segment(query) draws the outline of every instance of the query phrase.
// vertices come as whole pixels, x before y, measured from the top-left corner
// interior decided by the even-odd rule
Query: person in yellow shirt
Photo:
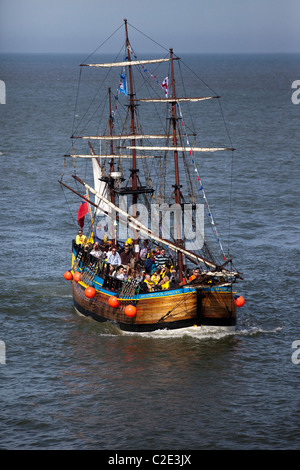
[[[151,293],[153,290],[153,286],[154,288],[155,284],[151,279],[151,276],[149,274],[145,274],[145,277],[144,282],[147,286],[148,289]]]
[[[159,284],[159,286],[163,289],[161,290],[166,290],[170,288],[170,281],[169,277],[165,275],[162,280]]]
[[[86,244],[88,240],[86,236],[83,235],[83,231],[81,229],[79,230],[78,231],[78,235],[76,237],[76,244],[79,245],[85,246],[85,244]]]
[[[157,268],[154,273],[153,273],[151,277],[151,281],[156,285],[161,281],[161,275],[160,277],[161,272],[161,269],[159,268]]]

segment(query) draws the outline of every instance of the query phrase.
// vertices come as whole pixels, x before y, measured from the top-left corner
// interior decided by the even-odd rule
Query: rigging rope
[[[87,62],[89,58],[99,50],[106,42],[110,40],[112,36],[114,36],[122,27],[123,29],[124,23],[122,23],[114,32],[99,45],[91,54],[87,57],[86,58],[83,62]]]
[[[189,151],[194,167],[194,171],[196,172],[197,178],[196,180],[199,182],[199,191],[201,191],[203,199],[204,199],[206,208],[211,225],[215,233],[216,239],[219,245],[224,261],[226,260],[226,255],[224,251],[222,242],[217,228],[213,217],[211,209],[209,205],[201,178],[194,158],[192,155],[192,151]],[[183,135],[186,137],[186,145],[191,146],[187,136],[187,129],[183,118],[183,114],[179,103],[177,103],[177,107],[179,112],[179,115],[182,121],[182,125],[184,130]],[[143,65],[141,66],[145,74],[147,71],[151,78],[154,78],[155,84],[162,88],[157,76],[152,73]],[[230,135],[229,134],[224,117],[224,114],[220,103],[221,114],[227,134],[231,143]],[[208,88],[215,93],[213,89],[208,86],[201,78],[197,76],[205,85]],[[137,58],[130,45],[131,52],[134,56],[136,60]],[[179,137],[182,135],[180,132]]]
[[[71,209],[66,196],[64,189],[62,185],[60,185],[64,196],[68,207],[69,213],[70,211],[71,216],[73,219],[75,225],[77,225],[77,222],[75,218],[74,219],[73,211]]]
[[[229,205],[228,226],[228,257],[229,255],[229,248],[231,232],[231,226],[230,222],[231,222],[232,200],[232,194],[233,172],[233,150],[232,152],[231,166],[230,187]],[[230,134],[228,129],[223,110],[221,101],[219,98],[218,101],[220,108],[221,115],[227,136],[229,140],[231,148],[233,148],[233,146]],[[196,76],[208,89],[217,95],[218,95],[213,88],[210,87],[197,73],[181,60],[182,64],[184,64],[190,72]]]
[[[211,225],[213,228],[223,256],[224,262],[226,259],[226,257],[221,240],[213,217],[212,212],[208,203],[208,202],[204,188],[194,157],[192,153],[192,149],[189,152],[197,177],[197,181],[199,182],[199,191],[201,191],[203,199],[204,199],[206,208],[208,213],[208,215]],[[179,103],[177,103],[179,114],[182,120],[182,125],[184,130],[183,134],[186,138],[186,143],[188,147],[191,147],[187,134],[186,128],[184,122],[182,111]]]
[[[213,217],[206,195],[204,188],[192,151],[190,149],[189,154],[191,158],[197,178],[196,179],[199,183],[199,191],[201,192],[206,208],[211,225],[214,231],[220,248],[223,255],[223,259],[226,260],[226,256],[224,251],[222,242]],[[181,108],[179,103],[177,102],[176,106],[177,106],[182,122],[183,130],[184,130],[183,134],[185,137],[187,146],[191,146],[187,136],[187,130],[184,122]],[[230,221],[232,200],[231,195],[232,191],[233,159],[233,151],[232,153],[231,178],[230,200],[229,213],[229,228],[228,251],[229,253],[230,225]],[[86,61],[102,47],[123,25],[122,24],[99,46],[84,60]],[[75,117],[78,104],[79,87],[80,85],[82,68],[80,66],[80,72],[76,100],[74,117],[72,130],[72,134],[74,133]],[[215,93],[215,91],[189,67],[182,60],[182,62],[208,89]],[[225,130],[231,144],[231,140],[225,120],[222,105],[218,99]],[[143,65],[142,68],[144,72],[148,72],[150,76],[161,89],[161,85],[157,79],[157,76],[152,73]],[[169,51],[169,50],[130,24],[130,26],[165,50]],[[86,115],[97,95],[101,87],[99,87],[98,91],[80,121],[77,127],[79,126]],[[111,112],[114,117],[118,107],[117,103],[119,92],[119,87],[115,96],[116,103],[115,110]],[[130,51],[137,60],[137,57],[134,53],[130,44]],[[99,108],[99,107],[93,112],[92,117]],[[179,134],[181,136],[180,131]]]
[[[232,150],[231,166],[230,181],[229,203],[228,227],[228,249],[227,247],[228,252],[228,256],[230,257],[229,252],[230,241],[231,233],[231,221],[232,201],[232,196],[233,176],[233,168],[234,160],[233,156],[234,154]],[[218,100],[222,117],[227,135],[230,142],[230,146],[233,147],[232,141],[228,130],[224,115],[223,109],[220,100]]]

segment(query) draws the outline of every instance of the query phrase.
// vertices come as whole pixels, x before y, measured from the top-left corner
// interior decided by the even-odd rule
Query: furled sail
[[[92,158],[93,171],[94,181],[94,187],[97,193],[101,196],[105,197],[105,199],[108,199],[108,186],[106,182],[100,180],[103,176],[102,172],[102,168],[99,162],[96,158]],[[103,211],[110,212],[111,212],[111,207],[104,202],[103,203],[103,199],[99,198],[95,193],[95,203],[98,207],[96,214],[101,216],[103,215]]]
[[[78,158],[97,159],[97,158],[110,159],[114,158],[119,159],[132,159],[132,155],[106,154],[92,154],[94,155],[86,154],[65,154],[64,157]],[[148,155],[136,155],[137,160],[138,159],[142,159],[155,158],[153,159],[161,158],[160,156]]]
[[[114,67],[122,67],[136,65],[152,64],[156,63],[169,62],[171,58],[166,58],[162,59],[142,60],[128,61],[126,61],[110,63],[106,63],[84,64],[80,64],[80,66],[99,67],[107,68]]]
[[[139,134],[129,134],[127,135],[106,135],[102,136],[98,135],[94,136],[72,136],[72,138],[84,139],[91,140],[103,140],[107,141],[116,140],[122,140],[143,139],[164,139],[172,137],[171,135],[167,135]]]
[[[155,103],[162,102],[174,103],[181,102],[196,102],[203,101],[216,98],[220,98],[220,96],[209,96],[205,97],[193,97],[187,98],[189,97],[179,98],[175,98],[171,97],[165,98],[154,98],[134,99],[134,101]]]
[[[228,151],[232,151],[235,149],[231,148],[221,148],[223,147],[217,148],[195,147],[170,146],[128,146],[124,147],[127,149],[146,150],[157,151],[155,150],[162,151],[180,151],[185,152],[183,151],[201,152],[205,152]]]

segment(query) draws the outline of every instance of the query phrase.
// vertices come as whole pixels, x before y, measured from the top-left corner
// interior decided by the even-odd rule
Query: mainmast
[[[114,185],[115,181],[112,177],[112,173],[114,172],[114,147],[113,140],[110,140],[110,153],[112,157],[110,161],[110,172],[108,182],[109,180],[110,199],[113,204],[115,204],[115,190]],[[109,131],[111,138],[113,135],[113,117],[112,113],[111,96],[111,89],[109,86],[108,90],[109,100]],[[116,233],[116,226],[114,223],[112,230],[112,246],[115,247],[116,245],[117,234]],[[116,218],[118,218],[117,214],[116,213]]]
[[[172,128],[173,146],[175,147],[174,154],[175,178],[175,185],[173,185],[175,194],[175,203],[181,206],[181,193],[180,189],[181,187],[179,177],[178,152],[176,148],[177,146],[177,119],[178,121],[176,109],[177,103],[178,102],[174,101],[172,103],[172,119],[171,117],[172,124]],[[174,49],[170,48],[171,68],[171,78],[172,94],[172,98],[175,99],[176,98],[175,85],[174,66],[173,55],[173,50]],[[178,251],[178,263],[179,277],[180,283],[182,280],[183,266],[183,262],[182,253]],[[182,242],[180,230],[181,230],[181,221],[175,221],[177,228],[177,243],[182,247]]]
[[[132,166],[131,170],[132,188],[132,194],[133,216],[136,217],[137,215],[137,210],[136,206],[137,202],[137,174],[138,170],[136,164],[136,149],[134,148],[132,150]],[[131,134],[135,136],[135,107],[136,107],[134,98],[133,87],[132,71],[132,67],[129,65],[128,69],[129,73],[129,84],[130,88],[129,99],[129,109],[131,121]],[[129,38],[128,36],[127,19],[124,19],[126,36],[126,45],[128,62],[131,63],[131,54]],[[134,237],[134,255],[137,259],[139,255],[138,246],[137,232],[135,230]],[[131,142],[132,142],[132,147],[136,147],[136,142],[134,137]]]
[[[111,173],[115,172],[114,171],[114,158],[112,157],[110,161],[110,197],[111,201],[115,204],[115,196],[113,179],[111,177]],[[113,118],[112,114],[111,97],[111,88],[108,89],[109,99],[109,127],[110,135],[112,138],[113,134]],[[111,140],[110,143],[110,154],[113,155],[114,153],[114,149],[113,140]]]

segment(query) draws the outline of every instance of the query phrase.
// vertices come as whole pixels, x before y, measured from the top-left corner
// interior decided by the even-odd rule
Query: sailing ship
[[[91,77],[92,86],[100,84],[106,87],[105,92],[97,90],[90,111],[83,114],[88,123],[81,134],[76,119],[80,118],[80,126],[84,120],[78,114],[79,92],[77,96],[72,137],[72,152],[64,155],[64,170],[59,181],[62,188],[76,199],[78,213],[77,222],[80,229],[84,229],[85,217],[90,219],[86,234],[72,241],[72,266],[64,275],[71,283],[75,309],[80,314],[102,322],[111,321],[124,331],[140,332],[205,326],[236,329],[236,308],[243,305],[244,299],[235,293],[234,284],[242,276],[233,266],[232,258],[225,253],[197,166],[196,154],[209,155],[213,152],[234,152],[232,145],[200,146],[196,144],[197,134],[187,121],[185,105],[198,121],[202,118],[190,108],[212,100],[221,100],[219,95],[187,97],[183,85],[178,93],[179,81],[175,80],[175,69],[181,61],[170,48],[163,57],[146,59],[139,57],[129,39],[129,23],[124,19],[124,55],[113,62],[88,62],[80,64],[79,91],[83,70],[99,73],[99,78]],[[72,161],[72,183],[66,182],[65,171],[69,161]],[[99,114],[105,115],[105,129],[99,125]],[[90,126],[96,120],[95,128]]]

